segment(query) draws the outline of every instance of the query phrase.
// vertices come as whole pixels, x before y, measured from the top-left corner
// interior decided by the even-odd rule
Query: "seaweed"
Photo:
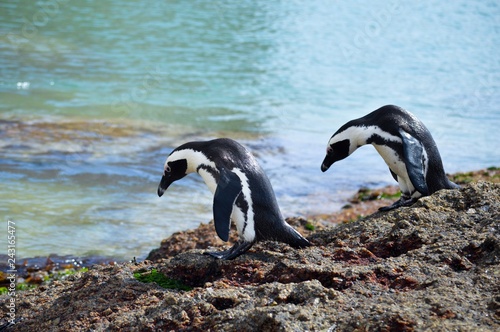
[[[171,279],[159,272],[155,269],[151,269],[150,271],[144,272],[134,272],[134,278],[141,282],[146,283],[157,283],[160,287],[168,289],[175,289],[184,291],[188,291],[192,290],[192,288],[175,279]]]

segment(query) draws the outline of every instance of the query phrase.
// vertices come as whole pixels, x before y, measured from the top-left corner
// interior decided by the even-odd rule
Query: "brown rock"
[[[40,288],[18,294],[16,316],[22,319],[8,329],[14,331],[120,330],[139,331],[171,330],[178,331],[411,331],[495,331],[500,329],[500,292],[500,185],[481,182],[467,184],[460,190],[441,191],[421,199],[415,205],[384,213],[377,213],[353,222],[312,232],[308,237],[314,246],[298,251],[284,244],[272,242],[258,243],[247,253],[231,261],[220,261],[202,254],[206,245],[219,246],[212,240],[214,227],[203,227],[183,235],[197,238],[204,245],[194,245],[193,249],[184,251],[179,233],[163,243],[178,243],[179,247],[168,254],[157,256],[155,264],[149,261],[139,264],[117,264],[113,266],[95,266],[86,273]],[[133,271],[154,267],[165,275],[195,287],[189,291],[164,289],[153,283],[144,284],[134,279]],[[0,320],[6,323],[8,295],[0,298]]]

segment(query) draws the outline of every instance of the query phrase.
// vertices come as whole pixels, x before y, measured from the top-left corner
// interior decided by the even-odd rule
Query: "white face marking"
[[[328,143],[328,147],[339,141],[350,140],[349,155],[353,153],[358,147],[365,145],[367,141],[371,136],[375,134],[387,140],[392,141],[401,142],[401,139],[397,136],[392,135],[382,130],[377,126],[352,126],[332,137]]]
[[[217,170],[215,163],[207,158],[202,152],[189,149],[174,151],[167,159],[164,166],[164,170],[166,168],[168,163],[179,160],[184,159],[187,161],[187,165],[186,174],[189,174],[197,171],[197,170],[200,165],[204,165],[212,168],[215,170]],[[199,168],[198,172],[208,187],[210,191],[214,194],[217,186],[215,179],[212,174],[203,168]]]
[[[239,236],[243,238],[246,241],[252,242],[255,238],[254,218],[253,205],[248,179],[245,174],[239,168],[235,168],[231,171],[234,173],[240,178],[242,185],[242,192],[244,200],[247,202],[249,207],[246,220],[244,215],[242,211],[235,205],[233,208],[232,217],[236,225],[238,232]]]
[[[165,168],[168,162],[177,161],[175,160],[185,159],[187,162],[187,167],[186,174],[192,173],[197,171],[197,168],[201,165],[206,165],[216,169],[215,163],[207,158],[206,155],[201,152],[190,149],[185,149],[183,150],[175,151],[168,157],[165,163]]]

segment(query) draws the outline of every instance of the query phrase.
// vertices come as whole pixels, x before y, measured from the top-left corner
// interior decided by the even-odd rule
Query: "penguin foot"
[[[418,199],[416,198],[411,198],[413,197],[407,198],[402,196],[399,200],[393,203],[392,205],[379,208],[379,211],[388,211],[401,207],[406,206],[410,206],[414,204]]]
[[[203,253],[209,255],[218,259],[228,260],[232,260],[248,251],[252,246],[255,242],[251,242],[239,241],[234,244],[230,249],[224,251],[216,252],[207,252]]]

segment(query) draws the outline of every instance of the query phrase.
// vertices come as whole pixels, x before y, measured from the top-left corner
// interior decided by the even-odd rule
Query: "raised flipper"
[[[403,145],[403,156],[406,167],[410,180],[417,191],[424,195],[429,195],[429,191],[426,182],[424,173],[423,154],[423,147],[421,143],[416,139],[401,129],[399,131]]]
[[[220,178],[214,195],[213,208],[214,222],[217,235],[224,241],[228,241],[231,219],[231,215],[233,208],[235,202],[242,189],[241,179],[234,173],[229,171],[222,167],[220,169]]]
[[[205,252],[203,253],[209,255],[218,259],[229,260],[231,260],[243,254],[249,250],[255,242],[238,241],[230,249],[224,251],[216,252]]]

